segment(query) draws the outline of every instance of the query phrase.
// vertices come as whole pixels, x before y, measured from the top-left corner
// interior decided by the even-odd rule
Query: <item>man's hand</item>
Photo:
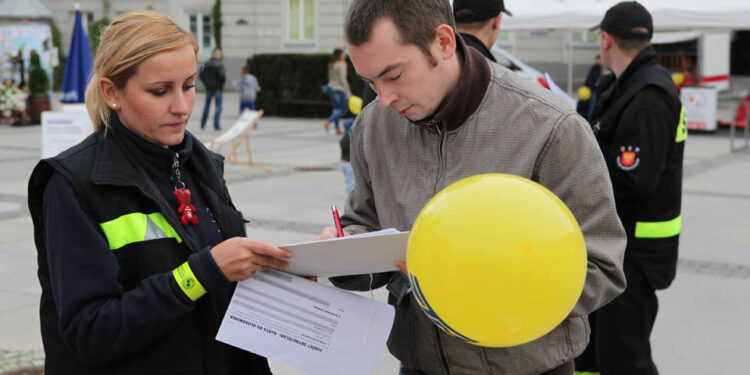
[[[335,238],[337,237],[337,231],[335,227],[332,227],[328,226],[330,227],[325,227],[321,233],[317,238],[316,236],[316,240],[322,240],[326,239]],[[348,236],[350,235],[348,232],[344,231],[344,236]]]
[[[407,266],[405,261],[403,260],[398,260],[394,261],[394,263],[400,270],[400,271],[406,275],[408,275]]]

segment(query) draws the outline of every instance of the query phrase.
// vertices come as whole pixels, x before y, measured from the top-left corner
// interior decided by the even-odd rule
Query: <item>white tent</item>
[[[721,89],[728,88],[729,56],[729,31],[736,29],[750,29],[750,0],[713,0],[708,2],[701,0],[643,0],[638,1],[647,8],[653,17],[655,32],[652,43],[670,43],[693,39],[702,39],[700,55],[704,56],[705,64],[701,65],[701,76],[707,78],[706,83],[714,79],[720,81],[712,84]],[[600,23],[607,10],[622,0],[529,0],[531,1],[504,2],[513,13],[513,17],[503,17],[501,28],[505,31],[557,29],[573,31],[587,30]],[[572,94],[572,65],[573,47],[571,42],[567,46],[568,80],[567,91]]]
[[[639,2],[646,7],[653,16],[655,30],[689,30],[710,28],[727,29],[750,29],[750,0],[716,0],[710,1],[684,0],[680,1],[668,0],[642,0]],[[506,6],[513,12],[513,17],[503,17],[502,28],[506,30],[561,29],[587,29],[599,23],[607,9],[621,1],[615,0],[532,0],[515,2],[505,1]]]

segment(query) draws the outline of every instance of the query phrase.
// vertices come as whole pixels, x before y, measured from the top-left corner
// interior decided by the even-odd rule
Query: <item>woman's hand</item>
[[[269,244],[248,238],[242,237],[235,237],[224,241],[213,247],[210,251],[215,261],[227,279],[231,281],[239,281],[247,279],[259,270],[267,269],[272,267],[286,270],[289,266],[287,262],[278,258],[292,258],[292,252]]]

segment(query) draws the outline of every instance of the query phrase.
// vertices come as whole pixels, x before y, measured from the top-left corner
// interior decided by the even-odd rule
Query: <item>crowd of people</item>
[[[681,222],[680,209],[683,154],[687,131],[680,101],[669,73],[655,62],[652,15],[640,4],[630,0],[611,7],[599,23],[601,70],[595,86],[595,102],[584,118],[552,92],[492,62],[488,50],[495,42],[504,17],[513,15],[501,0],[363,0],[354,0],[348,8],[344,28],[348,55],[359,76],[367,83],[364,104],[350,127],[339,125],[350,97],[345,50],[335,49],[329,62],[327,89],[334,109],[323,125],[340,135],[348,193],[342,223],[345,236],[390,228],[408,232],[425,203],[443,188],[463,178],[484,173],[507,173],[533,180],[557,195],[575,216],[585,239],[588,266],[582,294],[567,318],[547,334],[526,344],[504,348],[477,347],[439,329],[423,312],[410,289],[406,261],[395,262],[400,271],[330,278],[337,288],[365,291],[386,286],[396,313],[387,348],[401,363],[400,374],[572,374],[576,371],[605,374],[658,374],[648,343],[659,305],[654,291],[668,287],[675,275]],[[213,129],[221,130],[222,93],[226,79],[221,51],[217,49],[201,71],[197,65],[198,44],[190,33],[165,16],[152,11],[135,11],[119,15],[103,32],[86,93],[86,107],[96,131],[79,144],[36,165],[29,182],[29,207],[33,220],[42,295],[40,309],[46,373],[271,374],[266,358],[217,342],[216,333],[236,283],[268,268],[287,269],[291,252],[246,236],[244,218],[234,205],[223,177],[223,158],[209,150],[185,129],[194,104],[196,79],[202,79],[207,91],[200,124],[204,129],[214,100]],[[259,82],[242,67],[240,111],[254,108]],[[319,240],[338,236],[335,227],[323,228]],[[461,274],[445,276],[460,284]]]

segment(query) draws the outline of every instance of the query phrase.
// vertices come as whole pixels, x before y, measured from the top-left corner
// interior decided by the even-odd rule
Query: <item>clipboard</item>
[[[290,266],[285,272],[303,276],[331,277],[393,271],[398,271],[393,261],[406,259],[406,252],[410,232],[399,232],[394,229],[389,229],[381,231],[343,237],[284,245],[278,246],[294,253],[293,258],[287,260]]]

